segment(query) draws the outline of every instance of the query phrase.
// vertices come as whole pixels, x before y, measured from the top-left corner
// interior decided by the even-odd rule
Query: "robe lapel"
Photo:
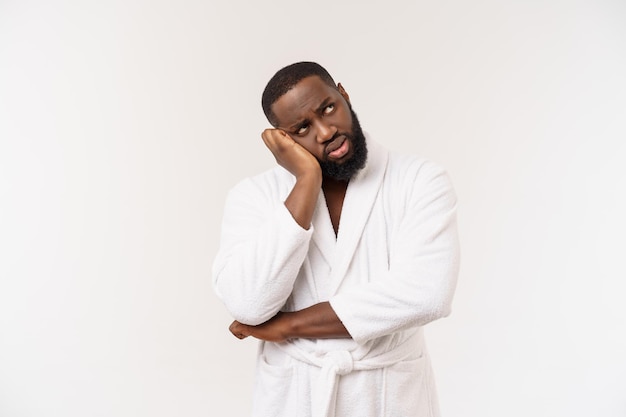
[[[328,265],[333,265],[335,255],[336,239],[323,191],[320,190],[315,209],[312,222],[314,225],[314,229],[312,237],[313,242],[318,248]]]
[[[382,184],[387,165],[388,151],[367,137],[368,159],[366,167],[361,171],[349,183],[343,205],[336,244],[327,247],[333,248],[332,264],[330,296],[335,294],[342,282],[350,265]],[[329,225],[328,229],[334,239],[334,234],[328,213],[327,207],[325,214]]]

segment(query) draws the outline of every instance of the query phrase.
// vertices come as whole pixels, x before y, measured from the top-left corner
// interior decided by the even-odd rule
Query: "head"
[[[318,64],[310,62],[300,62],[286,67],[277,72],[268,83],[263,93],[262,104],[264,112],[270,123],[276,128],[283,130],[292,138],[317,158],[320,163],[324,177],[342,180],[348,180],[365,165],[367,154],[365,139],[357,117],[351,106],[349,96],[341,84],[336,84],[328,72]]]

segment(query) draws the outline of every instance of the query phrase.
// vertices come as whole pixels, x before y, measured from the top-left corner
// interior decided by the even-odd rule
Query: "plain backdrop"
[[[575,1],[296,1],[0,0],[0,417],[86,417],[244,416],[249,413],[256,341],[238,341],[227,332],[230,317],[212,291],[210,269],[217,247],[225,192],[239,180],[272,167],[275,162],[259,138],[266,125],[260,106],[260,95],[267,80],[282,66],[301,60],[319,61],[344,85],[366,131],[388,147],[432,159],[448,168],[458,193],[462,267],[452,315],[426,327],[445,417],[544,417],[626,417],[626,220],[626,2],[601,0]]]

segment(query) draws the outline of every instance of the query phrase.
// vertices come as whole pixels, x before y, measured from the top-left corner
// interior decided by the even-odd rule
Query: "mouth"
[[[326,147],[325,151],[327,156],[332,159],[339,159],[343,157],[348,153],[349,149],[349,142],[345,135],[340,135],[330,142]]]

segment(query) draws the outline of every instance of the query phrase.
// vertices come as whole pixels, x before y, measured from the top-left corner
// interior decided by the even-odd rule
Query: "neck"
[[[329,177],[324,177],[322,183],[322,189],[326,192],[331,191],[335,191],[346,190],[348,185],[349,180],[339,180]]]

